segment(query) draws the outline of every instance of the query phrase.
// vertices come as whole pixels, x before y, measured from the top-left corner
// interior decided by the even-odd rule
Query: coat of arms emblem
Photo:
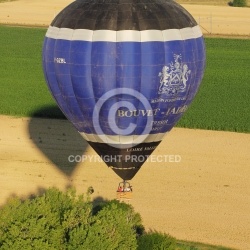
[[[189,75],[192,71],[188,69],[188,65],[183,63],[182,64],[182,59],[181,54],[177,55],[178,54],[174,54],[174,63],[173,61],[167,65],[163,66],[162,70],[159,74],[160,80],[160,86],[158,90],[159,95],[160,94],[166,94],[169,96],[175,96],[181,92],[185,92],[187,87],[187,83]]]

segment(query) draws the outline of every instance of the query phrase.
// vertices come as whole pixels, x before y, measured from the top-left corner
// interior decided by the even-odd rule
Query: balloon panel
[[[60,93],[64,99],[70,113],[64,112],[67,117],[74,117],[74,124],[78,131],[86,133],[90,130],[95,132],[94,125],[91,121],[85,125],[81,123],[84,117],[92,117],[94,107],[96,103],[105,93],[116,88],[131,88],[138,91],[146,97],[151,105],[154,115],[154,121],[163,121],[168,120],[168,123],[162,126],[155,122],[150,134],[166,132],[172,128],[174,124],[184,112],[196,93],[203,74],[205,53],[204,48],[197,48],[197,44],[201,44],[202,37],[180,41],[154,42],[104,42],[66,41],[61,39],[56,42],[46,42],[45,55],[48,55],[48,59],[44,61],[45,68],[47,72],[51,72],[50,77],[54,79],[48,81],[53,93]],[[134,122],[136,117],[137,128],[135,134],[141,134],[144,128],[145,120],[151,114],[146,111],[142,103],[139,102],[137,97],[124,96],[123,101],[129,100],[132,105],[137,108],[133,110],[125,111],[120,110],[120,116],[115,117],[119,124]],[[107,118],[110,108],[114,102],[123,99],[118,95],[108,97],[105,104],[107,107],[102,109],[100,115],[103,122],[108,122]],[[102,129],[104,134],[115,135],[111,128],[104,125]],[[51,58],[51,51],[54,51],[54,58]],[[56,40],[47,36],[46,40]],[[71,47],[75,49],[71,53]],[[118,122],[120,118],[123,122]],[[80,51],[78,55],[76,51]]]

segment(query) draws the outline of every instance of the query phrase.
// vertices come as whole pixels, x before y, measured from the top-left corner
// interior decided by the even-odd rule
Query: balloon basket
[[[129,192],[117,192],[117,199],[121,200],[125,199],[123,200],[128,200],[132,199],[132,192],[131,191]]]
[[[128,181],[124,180],[125,181],[120,182],[117,189],[117,199],[122,200],[128,200],[132,199],[132,187]]]

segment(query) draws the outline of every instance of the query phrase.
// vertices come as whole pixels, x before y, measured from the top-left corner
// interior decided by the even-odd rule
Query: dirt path
[[[250,134],[184,129],[176,128],[167,135],[154,154],[150,161],[146,163],[132,181],[134,188],[134,199],[130,202],[141,215],[147,228],[155,229],[169,233],[177,238],[227,246],[245,250],[250,248],[250,240],[249,236],[250,228],[250,173],[249,162]],[[79,192],[85,191],[90,185],[95,188],[94,198],[103,199],[110,199],[115,198],[115,190],[120,179],[103,163],[94,161],[89,157],[97,156],[94,152],[78,134],[67,121],[58,120],[17,118],[0,116],[0,204],[4,203],[9,196],[16,195],[25,197],[40,190],[53,186],[63,189],[72,185],[76,187]],[[84,154],[86,159],[84,162],[68,162],[68,156],[75,157],[77,161]],[[167,155],[166,160],[161,160]]]
[[[191,5],[183,4],[183,7],[187,9],[195,18],[200,25],[204,34],[212,33],[212,34],[235,35],[250,36],[250,8],[239,8],[227,6],[221,6]],[[48,26],[59,11],[73,1],[71,0],[31,0],[20,0],[12,2],[0,3],[0,23],[9,24],[38,25]]]
[[[178,238],[183,239],[227,246],[245,250],[250,249],[250,181],[249,155],[250,141],[250,134],[183,129],[174,129],[164,140],[157,149],[151,161],[147,162],[133,180],[134,192],[134,198],[131,202],[137,211],[141,214],[146,227],[166,232]],[[72,185],[76,187],[79,192],[85,191],[88,186],[93,186],[95,190],[94,199],[111,199],[115,197],[115,191],[117,184],[120,180],[104,163],[89,160],[96,154],[77,133],[67,121],[40,119],[15,118],[0,116],[0,204],[5,203],[7,198],[13,195],[26,196],[52,186],[56,186],[62,189]],[[207,6],[183,5],[196,19],[201,25],[204,33],[209,32],[230,35],[239,35],[250,36],[250,8],[234,8],[218,6]],[[0,4],[0,23],[10,24],[41,25],[48,26],[57,13],[72,0],[20,0]],[[80,156],[84,154],[87,159],[83,162],[69,162],[67,157]],[[167,162],[155,162],[166,156]],[[177,162],[172,162],[174,156]]]

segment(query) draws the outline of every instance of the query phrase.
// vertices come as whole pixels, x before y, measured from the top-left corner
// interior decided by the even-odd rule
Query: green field
[[[241,132],[250,132],[250,72],[249,68],[250,62],[250,40],[226,39],[210,38],[206,38],[207,58],[207,65],[203,81],[199,91],[197,95],[186,114],[183,117],[177,126],[185,127],[218,130],[223,130]]]
[[[250,62],[250,40],[207,38],[205,39],[207,50],[207,67],[203,81],[197,96],[187,112],[180,121],[177,126],[182,127],[243,132],[250,132],[250,72],[249,68]],[[0,110],[0,114],[19,116],[43,116],[59,118],[63,117],[52,98],[47,87],[43,76],[42,65],[42,49],[43,41],[46,29],[36,28],[27,28],[0,26],[0,52],[1,58],[0,63],[1,75],[0,82],[1,90],[0,95],[1,101]]]
[[[42,67],[42,51],[43,41],[46,29],[26,28],[6,27],[0,26],[0,52],[1,58],[0,62],[1,74],[0,83],[1,89],[0,96],[1,100],[0,111],[1,114],[20,116],[30,116],[42,107],[47,106],[56,105],[49,92],[44,79]]]

